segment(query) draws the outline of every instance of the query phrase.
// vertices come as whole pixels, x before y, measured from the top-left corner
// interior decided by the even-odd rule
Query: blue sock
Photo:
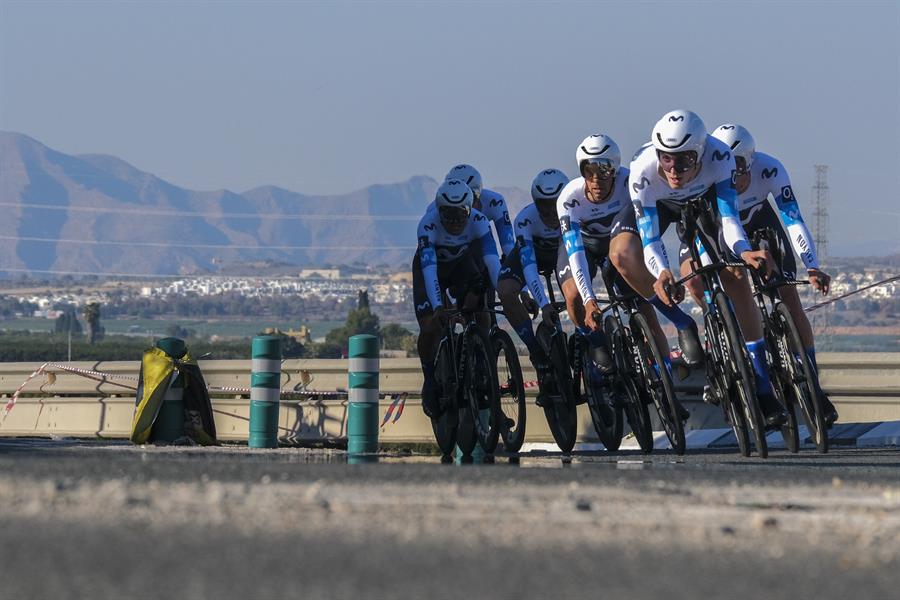
[[[769,377],[767,366],[765,362],[765,345],[763,339],[750,342],[746,342],[746,346],[750,355],[756,377],[757,389],[758,393],[769,394],[773,394]]]
[[[672,322],[679,331],[683,330],[694,324],[693,319],[676,305],[668,306],[655,294],[646,300],[659,311],[664,316],[671,322]]]
[[[514,325],[514,329],[522,341],[524,342],[530,353],[534,354],[540,349],[530,321],[525,321],[518,325]]]

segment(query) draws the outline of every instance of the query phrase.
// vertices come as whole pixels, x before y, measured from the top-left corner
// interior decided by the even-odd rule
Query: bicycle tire
[[[728,299],[724,293],[720,292],[715,295],[714,300],[717,306],[719,317],[722,321],[726,335],[728,347],[728,352],[731,356],[731,368],[735,377],[732,383],[742,404],[747,420],[747,425],[753,434],[757,451],[760,458],[768,458],[768,448],[766,438],[766,427],[755,391],[753,371],[747,349]]]
[[[444,339],[439,346],[435,360],[435,377],[437,381],[439,402],[442,409],[441,415],[436,418],[430,418],[436,442],[442,455],[448,456],[452,453],[456,443],[458,422],[455,379],[456,374],[449,346]]]
[[[499,387],[498,392],[501,418],[500,431],[503,441],[505,451],[513,453],[518,452],[524,443],[525,435],[527,410],[523,377],[517,351],[512,339],[506,331],[496,328],[491,332],[491,338],[494,354]]]
[[[604,321],[604,331],[616,362],[616,372],[613,376],[614,380],[613,386],[620,388],[618,392],[624,396],[624,412],[632,432],[642,451],[646,454],[652,453],[653,447],[653,430],[648,407],[639,391],[640,387],[640,376],[637,370],[632,347],[629,342],[630,338],[618,320],[610,314]]]
[[[612,422],[608,422],[601,410],[601,403],[606,404],[601,388],[590,381],[590,373],[592,368],[590,356],[587,350],[588,342],[583,336],[577,335],[574,344],[579,376],[573,379],[580,385],[585,396],[594,429],[601,442],[608,451],[615,452],[619,449],[622,439],[624,424],[624,415],[621,407],[612,407],[611,414]]]
[[[638,312],[631,316],[631,331],[638,354],[647,392],[651,397],[673,451],[678,455],[683,455],[686,450],[686,441],[683,423],[679,415],[677,398],[670,372],[666,367],[662,352],[657,344],[648,320],[644,315]]]
[[[468,404],[475,428],[478,443],[486,454],[493,454],[498,444],[500,429],[500,409],[498,399],[498,385],[495,367],[495,357],[487,335],[478,325],[470,325],[465,332],[464,350],[467,354],[466,369],[464,375],[463,391],[467,398]]]
[[[773,322],[773,318],[769,313],[764,311],[762,315],[764,332],[764,338],[766,342],[766,360],[769,367],[772,386],[775,397],[786,409],[787,420],[779,429],[786,448],[791,453],[799,453],[799,432],[796,415],[784,384],[791,378],[786,372],[780,345],[776,333],[777,324]],[[771,350],[777,349],[778,353]]]
[[[740,453],[744,458],[751,455],[751,446],[744,411],[731,397],[728,392],[731,388],[731,377],[726,366],[727,359],[722,349],[720,340],[724,339],[725,335],[722,331],[721,320],[714,318],[715,311],[709,309],[704,318],[708,355],[707,380],[713,388],[717,398],[719,398],[722,409],[736,439]]]
[[[542,322],[537,325],[536,337],[544,343],[547,348],[556,389],[556,394],[548,395],[543,408],[553,439],[562,452],[567,453],[572,451],[576,442],[577,434],[577,418],[575,398],[575,390],[569,364],[569,359],[564,335],[553,335],[549,328]]]
[[[814,370],[803,346],[799,331],[788,307],[782,303],[778,303],[775,310],[775,315],[782,327],[781,333],[787,355],[784,359],[791,375],[794,398],[799,404],[810,435],[816,445],[818,452],[827,453],[829,449],[829,442],[827,429],[824,422],[824,416],[821,401],[812,384],[814,375]]]

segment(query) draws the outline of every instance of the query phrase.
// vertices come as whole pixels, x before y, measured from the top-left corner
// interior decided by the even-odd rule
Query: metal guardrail
[[[4,416],[0,409],[0,436],[54,436],[128,438],[134,407],[134,392],[117,384],[117,379],[97,380],[50,368],[47,375],[36,378],[24,389],[12,411]],[[312,392],[336,392],[347,388],[347,360],[291,359],[282,362],[282,391],[296,393],[282,400],[279,417],[279,438],[285,442],[339,441],[346,437],[347,401],[320,397]],[[838,407],[843,422],[865,422],[900,420],[900,353],[826,353],[819,356],[822,384]],[[212,393],[217,429],[221,440],[239,441],[248,439],[249,394],[223,391]],[[381,399],[379,411],[383,415],[399,392],[414,392],[422,387],[418,359],[381,359],[380,390],[389,397]],[[429,422],[422,413],[418,400],[412,394],[400,419],[387,423],[380,433],[382,442],[427,442],[433,439]],[[215,388],[250,388],[251,360],[200,361],[208,385]],[[703,373],[695,372],[675,386],[694,414],[688,424],[697,427],[720,426],[719,411],[697,401],[703,382]],[[39,363],[0,363],[0,404],[4,404],[27,377],[39,367]],[[89,362],[67,363],[73,367],[116,375],[138,377],[139,361],[129,362]],[[537,442],[552,441],[541,410],[529,402],[526,439]],[[594,440],[586,407],[580,406],[580,436],[585,442]],[[526,381],[535,377],[526,357],[521,357]]]

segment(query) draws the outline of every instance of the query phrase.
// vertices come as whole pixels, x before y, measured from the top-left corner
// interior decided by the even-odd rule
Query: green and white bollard
[[[282,356],[280,336],[255,336],[252,341],[252,363],[249,438],[249,448],[276,448],[278,444],[277,434],[279,417],[281,365]]]
[[[150,441],[170,443],[184,436],[185,417],[183,396],[185,384],[184,375],[178,371],[176,367],[151,430]],[[184,341],[178,338],[169,337],[160,339],[155,346],[174,359],[181,359],[187,351]]]
[[[348,454],[350,458],[363,454],[375,454],[378,450],[378,437],[379,421],[378,417],[379,399],[379,342],[376,336],[365,334],[353,336],[349,339],[349,370]]]

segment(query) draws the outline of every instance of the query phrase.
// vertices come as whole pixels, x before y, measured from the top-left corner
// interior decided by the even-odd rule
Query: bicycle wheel
[[[766,440],[765,424],[753,384],[753,371],[747,349],[731,307],[730,302],[725,294],[720,292],[716,294],[715,300],[718,310],[719,316],[724,326],[727,354],[731,358],[726,365],[733,376],[732,383],[744,409],[747,420],[747,425],[753,434],[758,455],[762,458],[768,458],[768,448]]]
[[[578,364],[577,368],[579,376],[573,379],[579,384],[586,399],[594,428],[601,442],[608,451],[613,452],[617,451],[621,444],[624,425],[624,417],[622,407],[608,404],[604,396],[601,386],[591,381],[591,374],[593,370],[592,361],[589,354],[587,340],[582,336],[578,335],[574,344],[576,359]]]
[[[707,380],[719,400],[727,421],[730,425],[737,441],[740,453],[744,457],[750,456],[751,448],[744,411],[738,403],[734,402],[727,391],[731,388],[731,377],[726,366],[728,360],[725,355],[721,341],[726,337],[722,330],[721,321],[714,316],[714,311],[707,311],[704,321],[708,348],[711,357],[710,364],[707,369]]]
[[[466,368],[464,374],[463,391],[467,398],[475,429],[476,439],[486,454],[492,454],[496,449],[499,439],[500,425],[500,409],[498,399],[498,386],[495,368],[495,359],[489,339],[482,329],[476,325],[470,325],[465,331],[464,350],[466,357]]]
[[[497,376],[499,385],[498,391],[501,414],[500,432],[504,445],[504,449],[508,452],[519,452],[524,441],[526,421],[526,410],[524,382],[517,352],[512,339],[503,329],[495,328],[491,334],[492,347],[494,352]]]
[[[548,351],[551,368],[551,381],[546,381],[546,397],[543,408],[553,439],[562,452],[571,452],[576,442],[577,432],[577,418],[573,380],[569,365],[569,361],[564,334],[559,333],[555,335],[551,329],[542,322],[537,325],[536,336]]]
[[[775,324],[768,312],[762,314],[766,345],[765,354],[770,373],[771,382],[775,398],[785,407],[788,417],[784,425],[779,428],[787,450],[792,453],[797,453],[799,449],[799,433],[796,415],[788,394],[786,384],[790,382],[790,377],[786,372],[783,361],[782,354],[775,331]],[[779,350],[774,354],[772,349]]]
[[[814,371],[805,350],[795,322],[786,304],[778,303],[775,310],[775,316],[780,326],[779,346],[783,362],[790,376],[792,395],[800,407],[811,438],[815,441],[819,453],[828,453],[829,443],[821,401],[815,390],[813,382]]]
[[[616,363],[616,372],[613,376],[613,381],[610,392],[619,396],[619,401],[613,400],[613,406],[622,405],[632,431],[643,453],[651,453],[653,449],[653,436],[652,425],[648,408],[639,391],[640,377],[637,371],[632,348],[625,330],[617,319],[610,315],[604,321],[604,330]]]
[[[657,410],[661,423],[674,452],[679,455],[684,455],[686,448],[686,442],[683,424],[677,409],[678,406],[670,371],[666,368],[662,352],[659,348],[647,319],[642,313],[634,313],[631,318],[631,333],[637,353],[644,387],[651,398]]]
[[[439,404],[442,411],[440,416],[436,418],[431,418],[432,427],[438,447],[443,455],[450,455],[456,443],[458,418],[456,403],[457,388],[455,367],[450,346],[445,338],[439,346],[435,360],[435,376],[438,386],[438,394]]]

